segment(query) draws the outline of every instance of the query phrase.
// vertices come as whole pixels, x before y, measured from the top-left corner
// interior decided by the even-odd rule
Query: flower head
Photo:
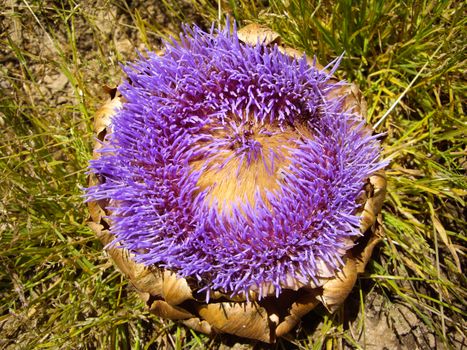
[[[187,27],[179,42],[166,43],[164,56],[148,53],[148,57],[124,68],[129,80],[119,88],[125,102],[112,119],[111,132],[99,159],[91,162],[91,170],[106,179],[100,184],[86,190],[88,200],[108,199],[111,204],[111,230],[117,242],[134,253],[137,262],[169,269],[198,283],[201,289],[221,291],[233,295],[254,292],[260,297],[289,288],[295,289],[304,285],[319,285],[319,278],[332,276],[343,264],[342,257],[360,234],[357,200],[368,177],[385,164],[379,160],[379,142],[365,126],[361,116],[343,108],[343,100],[331,97],[331,92],[346,83],[331,79],[331,74],[308,63],[305,57],[295,58],[283,54],[277,46],[268,47],[258,43],[254,48],[239,41],[235,28],[213,29],[209,32]],[[337,68],[337,59],[331,66]]]

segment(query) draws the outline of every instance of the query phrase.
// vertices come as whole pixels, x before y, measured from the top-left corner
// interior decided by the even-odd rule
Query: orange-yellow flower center
[[[208,159],[199,159],[191,163],[191,167],[195,170],[201,170],[201,174],[197,183],[200,191],[207,190],[206,200],[211,207],[216,202],[218,210],[229,213],[234,204],[239,205],[249,203],[253,208],[259,194],[265,204],[269,204],[265,193],[277,190],[283,182],[284,174],[292,161],[291,153],[297,146],[296,140],[312,137],[310,131],[305,125],[280,127],[277,125],[263,124],[252,122],[238,124],[210,125],[206,128],[214,141],[201,142],[200,146],[208,147],[212,144],[216,145]]]

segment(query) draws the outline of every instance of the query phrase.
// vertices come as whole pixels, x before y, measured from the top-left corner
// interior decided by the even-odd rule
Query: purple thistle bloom
[[[331,74],[308,64],[306,58],[292,58],[280,52],[278,46],[266,47],[258,43],[254,48],[239,42],[235,28],[213,29],[207,33],[196,27],[186,29],[179,42],[166,43],[165,55],[151,53],[123,69],[130,79],[119,88],[125,102],[112,119],[110,134],[98,160],[91,161],[91,171],[105,178],[105,182],[87,189],[87,200],[111,200],[111,231],[117,242],[134,253],[137,262],[167,268],[196,283],[204,291],[218,290],[233,295],[256,291],[259,298],[286,288],[296,289],[304,285],[319,285],[319,279],[332,276],[343,264],[342,257],[360,235],[357,200],[368,177],[386,164],[379,160],[380,144],[365,126],[361,116],[343,109],[343,100],[328,98],[329,92],[345,84],[330,79],[340,60],[333,61]]]

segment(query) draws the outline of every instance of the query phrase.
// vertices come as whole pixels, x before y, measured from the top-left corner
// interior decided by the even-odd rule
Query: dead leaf
[[[253,23],[244,27],[237,32],[238,38],[243,42],[249,45],[254,46],[258,44],[270,45],[271,44],[280,42],[280,35],[269,28],[255,23]]]

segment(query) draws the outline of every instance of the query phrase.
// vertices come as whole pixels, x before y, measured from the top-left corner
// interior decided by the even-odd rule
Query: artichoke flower
[[[91,165],[90,187],[85,191],[92,218],[91,226],[120,270],[126,275],[154,314],[175,320],[204,333],[227,333],[271,343],[294,328],[302,317],[321,302],[330,312],[335,311],[351,291],[358,274],[362,272],[382,232],[377,217],[382,205],[386,186],[378,138],[365,123],[365,104],[356,86],[336,79],[333,75],[339,64],[340,57],[324,68],[294,49],[282,45],[279,36],[267,28],[251,25],[237,31],[235,25],[206,32],[197,27],[185,27],[179,42],[167,42],[162,55],[151,53],[123,69],[129,79],[117,89],[108,89],[112,97],[95,115],[95,130],[98,140]]]

